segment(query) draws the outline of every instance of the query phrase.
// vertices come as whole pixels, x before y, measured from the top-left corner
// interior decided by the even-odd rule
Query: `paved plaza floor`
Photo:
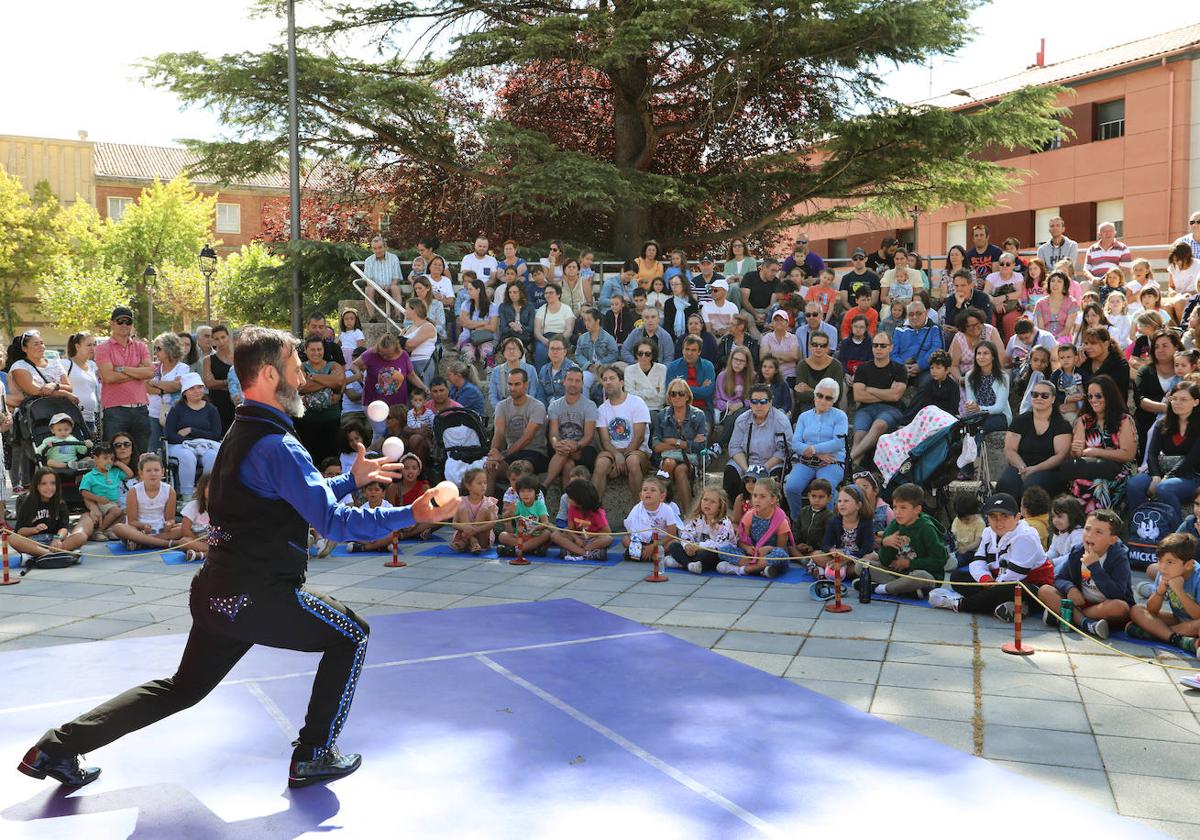
[[[667,583],[643,583],[648,567],[626,563],[608,567],[536,563],[525,568],[461,557],[420,556],[428,544],[402,545],[406,568],[387,569],[381,556],[334,557],[311,561],[309,583],[349,604],[365,616],[539,600],[571,598],[657,629],[821,693],[960,750],[973,753],[1109,811],[1136,818],[1170,836],[1200,839],[1200,693],[1177,685],[1178,672],[1135,662],[1073,635],[1065,636],[1031,620],[1026,634],[1038,653],[1028,658],[1011,657],[998,650],[1012,630],[994,619],[906,605],[852,602],[852,613],[826,614],[802,584],[672,574]],[[187,632],[187,588],[195,567],[165,565],[156,557],[88,557],[78,568],[34,571],[17,586],[0,588],[0,652],[98,640]],[[6,696],[0,708],[10,710],[37,699]],[[1127,651],[1145,657],[1156,654],[1148,647],[1125,645]],[[1162,660],[1181,665],[1195,662],[1160,652]]]

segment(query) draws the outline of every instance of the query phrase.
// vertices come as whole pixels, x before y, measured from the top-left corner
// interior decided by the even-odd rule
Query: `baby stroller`
[[[915,483],[924,489],[928,500],[926,511],[948,523],[954,518],[949,486],[958,473],[957,461],[962,452],[965,438],[977,436],[981,426],[989,415],[985,412],[978,412],[958,419],[955,423],[932,434],[911,449],[906,460],[884,488],[883,494],[889,499],[893,490],[902,484]],[[977,467],[981,493],[985,493],[991,485],[987,457],[981,452]]]
[[[467,468],[482,467],[489,451],[489,439],[481,417],[472,410],[460,407],[442,410],[433,419],[431,459],[447,480],[459,484]]]
[[[36,447],[51,434],[51,418],[60,413],[68,414],[73,424],[73,436],[83,442],[91,439],[81,410],[77,404],[65,397],[44,396],[29,398],[21,404],[14,417],[14,440],[13,455],[20,483],[28,484],[34,470],[46,460],[35,453]],[[69,468],[55,468],[64,499],[72,512],[79,512],[85,508],[78,486],[83,471]]]

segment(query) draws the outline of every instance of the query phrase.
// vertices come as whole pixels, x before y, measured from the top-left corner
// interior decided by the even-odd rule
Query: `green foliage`
[[[101,264],[87,264],[73,257],[64,256],[56,260],[51,269],[38,283],[37,292],[40,314],[62,331],[70,333],[86,330],[96,332],[107,331],[108,317],[115,306],[129,304],[132,294],[119,270],[114,267]]]
[[[256,242],[243,246],[239,251],[229,255],[219,265],[214,280],[214,310],[217,318],[237,324],[257,324],[282,328],[290,327],[290,299],[287,285],[279,270],[283,263],[282,258],[270,251],[265,245]]]
[[[33,197],[26,192],[17,178],[9,175],[0,166],[0,305],[3,309],[3,325],[11,336],[16,328],[15,304],[25,283],[46,277],[63,250],[58,219],[60,208],[46,181],[36,183]]]
[[[154,286],[154,299],[157,319],[161,322],[162,316],[167,316],[187,330],[191,329],[193,322],[204,317],[205,307],[205,282],[197,261],[193,259],[190,263],[178,265],[169,261],[158,266]]]

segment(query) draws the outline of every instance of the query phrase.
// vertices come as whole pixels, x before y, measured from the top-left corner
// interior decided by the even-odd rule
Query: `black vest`
[[[239,476],[240,469],[253,446],[266,436],[290,434],[292,430],[273,413],[256,405],[237,408],[235,420],[222,441],[212,472],[209,500],[210,530],[208,556],[196,579],[214,592],[241,593],[257,591],[273,585],[299,586],[304,582],[307,568],[308,524],[287,501],[260,497],[245,486]]]

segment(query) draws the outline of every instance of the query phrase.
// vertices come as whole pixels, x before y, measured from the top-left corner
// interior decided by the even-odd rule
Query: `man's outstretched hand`
[[[402,463],[388,461],[384,458],[371,459],[366,457],[365,447],[361,442],[356,445],[356,458],[351,468],[351,473],[355,481],[355,486],[360,488],[371,482],[379,482],[385,485],[402,478]]]
[[[411,508],[415,521],[419,523],[442,522],[449,521],[455,513],[460,500],[456,497],[448,503],[433,507],[435,488],[430,488],[414,501]]]

